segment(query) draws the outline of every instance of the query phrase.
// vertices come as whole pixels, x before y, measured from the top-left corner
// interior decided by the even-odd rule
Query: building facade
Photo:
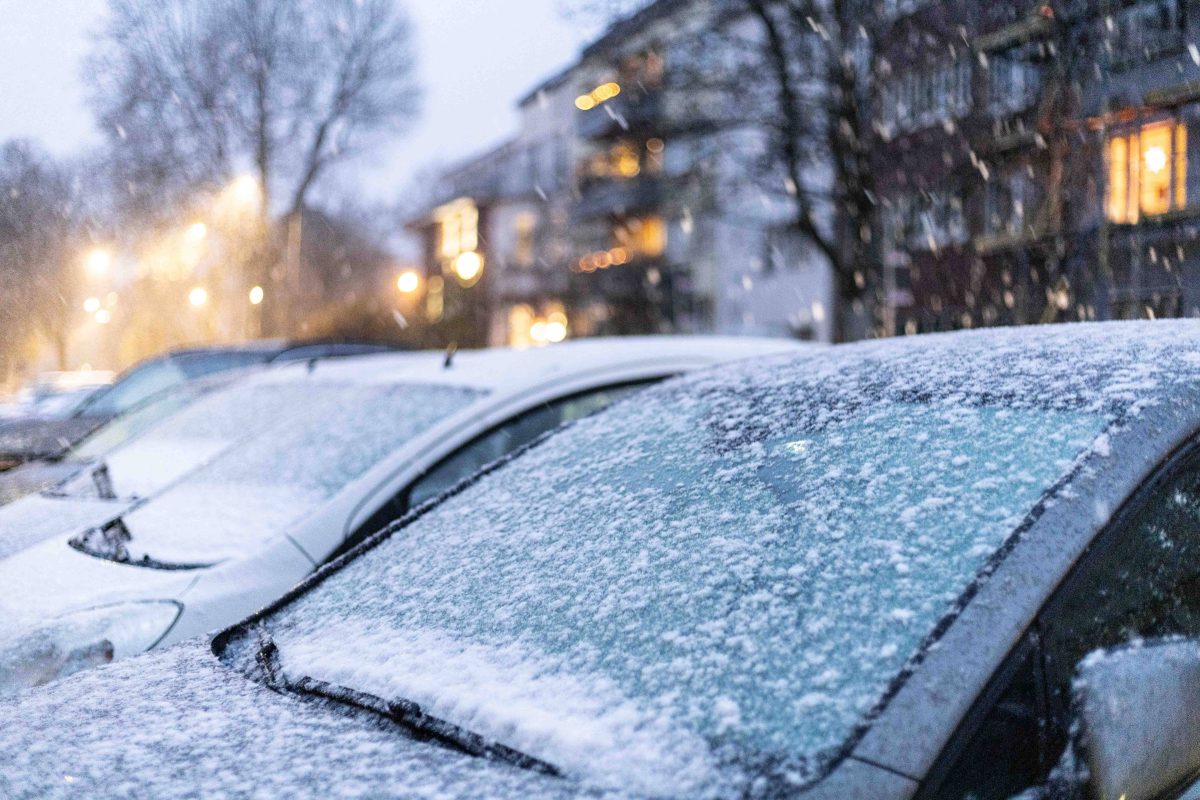
[[[708,124],[694,112],[705,100],[697,87],[676,78],[693,55],[688,44],[714,25],[731,23],[720,0],[659,0],[616,24],[582,51],[579,60],[520,100],[520,131],[506,145],[445,173],[435,203],[408,227],[422,236],[432,311],[461,341],[477,341],[466,330],[487,330],[486,343],[536,344],[562,337],[667,332],[783,335],[828,340],[831,281],[827,265],[790,233],[785,186],[772,197],[748,173],[744,156],[754,151],[759,134],[752,127]],[[479,240],[467,239],[483,262],[482,275],[467,285],[453,268],[462,248],[445,243],[456,228],[455,209],[474,209]]]
[[[1194,247],[1200,173],[1188,152],[1194,146],[1200,96],[1200,55],[1193,46],[1200,23],[1200,6],[1185,0],[1008,0],[986,4],[953,0],[882,0],[876,12],[874,67],[878,86],[875,114],[882,142],[877,151],[883,267],[895,333],[1001,324],[1198,314],[1200,266]]]

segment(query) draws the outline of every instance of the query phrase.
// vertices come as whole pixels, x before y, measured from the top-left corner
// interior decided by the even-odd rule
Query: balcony
[[[572,219],[578,221],[630,215],[657,209],[661,199],[661,178],[653,175],[643,175],[636,178],[628,179],[611,178],[594,180],[582,186],[580,198],[572,210]]]
[[[586,139],[595,139],[622,134],[630,130],[654,129],[661,121],[661,105],[658,95],[640,93],[636,96],[621,94],[587,111],[578,112],[576,126],[577,136]]]

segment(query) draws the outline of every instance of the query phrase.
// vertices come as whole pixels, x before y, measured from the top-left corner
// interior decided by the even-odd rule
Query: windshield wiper
[[[468,755],[501,761],[517,767],[556,777],[562,777],[562,771],[552,764],[502,744],[450,722],[425,713],[419,704],[406,699],[388,700],[356,690],[304,676],[297,679],[290,679],[285,676],[279,664],[279,651],[273,640],[261,633],[256,658],[269,688],[282,693],[289,692],[318,697],[372,713],[398,724],[419,740],[435,742]]]
[[[106,462],[101,461],[92,469],[91,476],[97,491],[98,497],[103,500],[118,500]]]

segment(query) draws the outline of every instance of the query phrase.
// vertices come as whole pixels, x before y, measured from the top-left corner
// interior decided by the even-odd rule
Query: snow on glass
[[[988,332],[858,345],[821,354],[752,362],[661,385],[568,428],[427,513],[265,621],[288,679],[308,676],[392,700],[407,698],[433,714],[550,762],[586,785],[679,796],[766,792],[819,779],[980,569],[1041,499],[1087,456],[1102,457],[1125,416],[1136,413],[1163,382],[1195,379],[1198,365],[1176,346],[1179,327],[1127,325],[1116,340],[1089,326],[1021,332]]]
[[[462,387],[395,383],[345,383],[328,381],[312,385],[280,384],[261,387],[266,391],[251,399],[257,407],[240,413],[263,421],[256,434],[232,445],[122,519],[132,535],[129,550],[133,561],[145,555],[156,560],[183,563],[209,563],[244,554],[308,512],[437,421],[478,399],[480,391]],[[154,448],[143,448],[149,436],[132,445],[151,455]],[[114,465],[113,476],[121,476],[120,468]],[[164,444],[180,440],[170,436]]]

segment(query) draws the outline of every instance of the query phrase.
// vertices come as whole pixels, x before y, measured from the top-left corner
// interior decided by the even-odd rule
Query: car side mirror
[[[1096,800],[1152,800],[1171,790],[1179,790],[1200,773],[1200,640],[1166,640],[1127,646],[1091,654],[1078,666],[1074,687],[1076,751],[1088,773],[1087,783]]]

